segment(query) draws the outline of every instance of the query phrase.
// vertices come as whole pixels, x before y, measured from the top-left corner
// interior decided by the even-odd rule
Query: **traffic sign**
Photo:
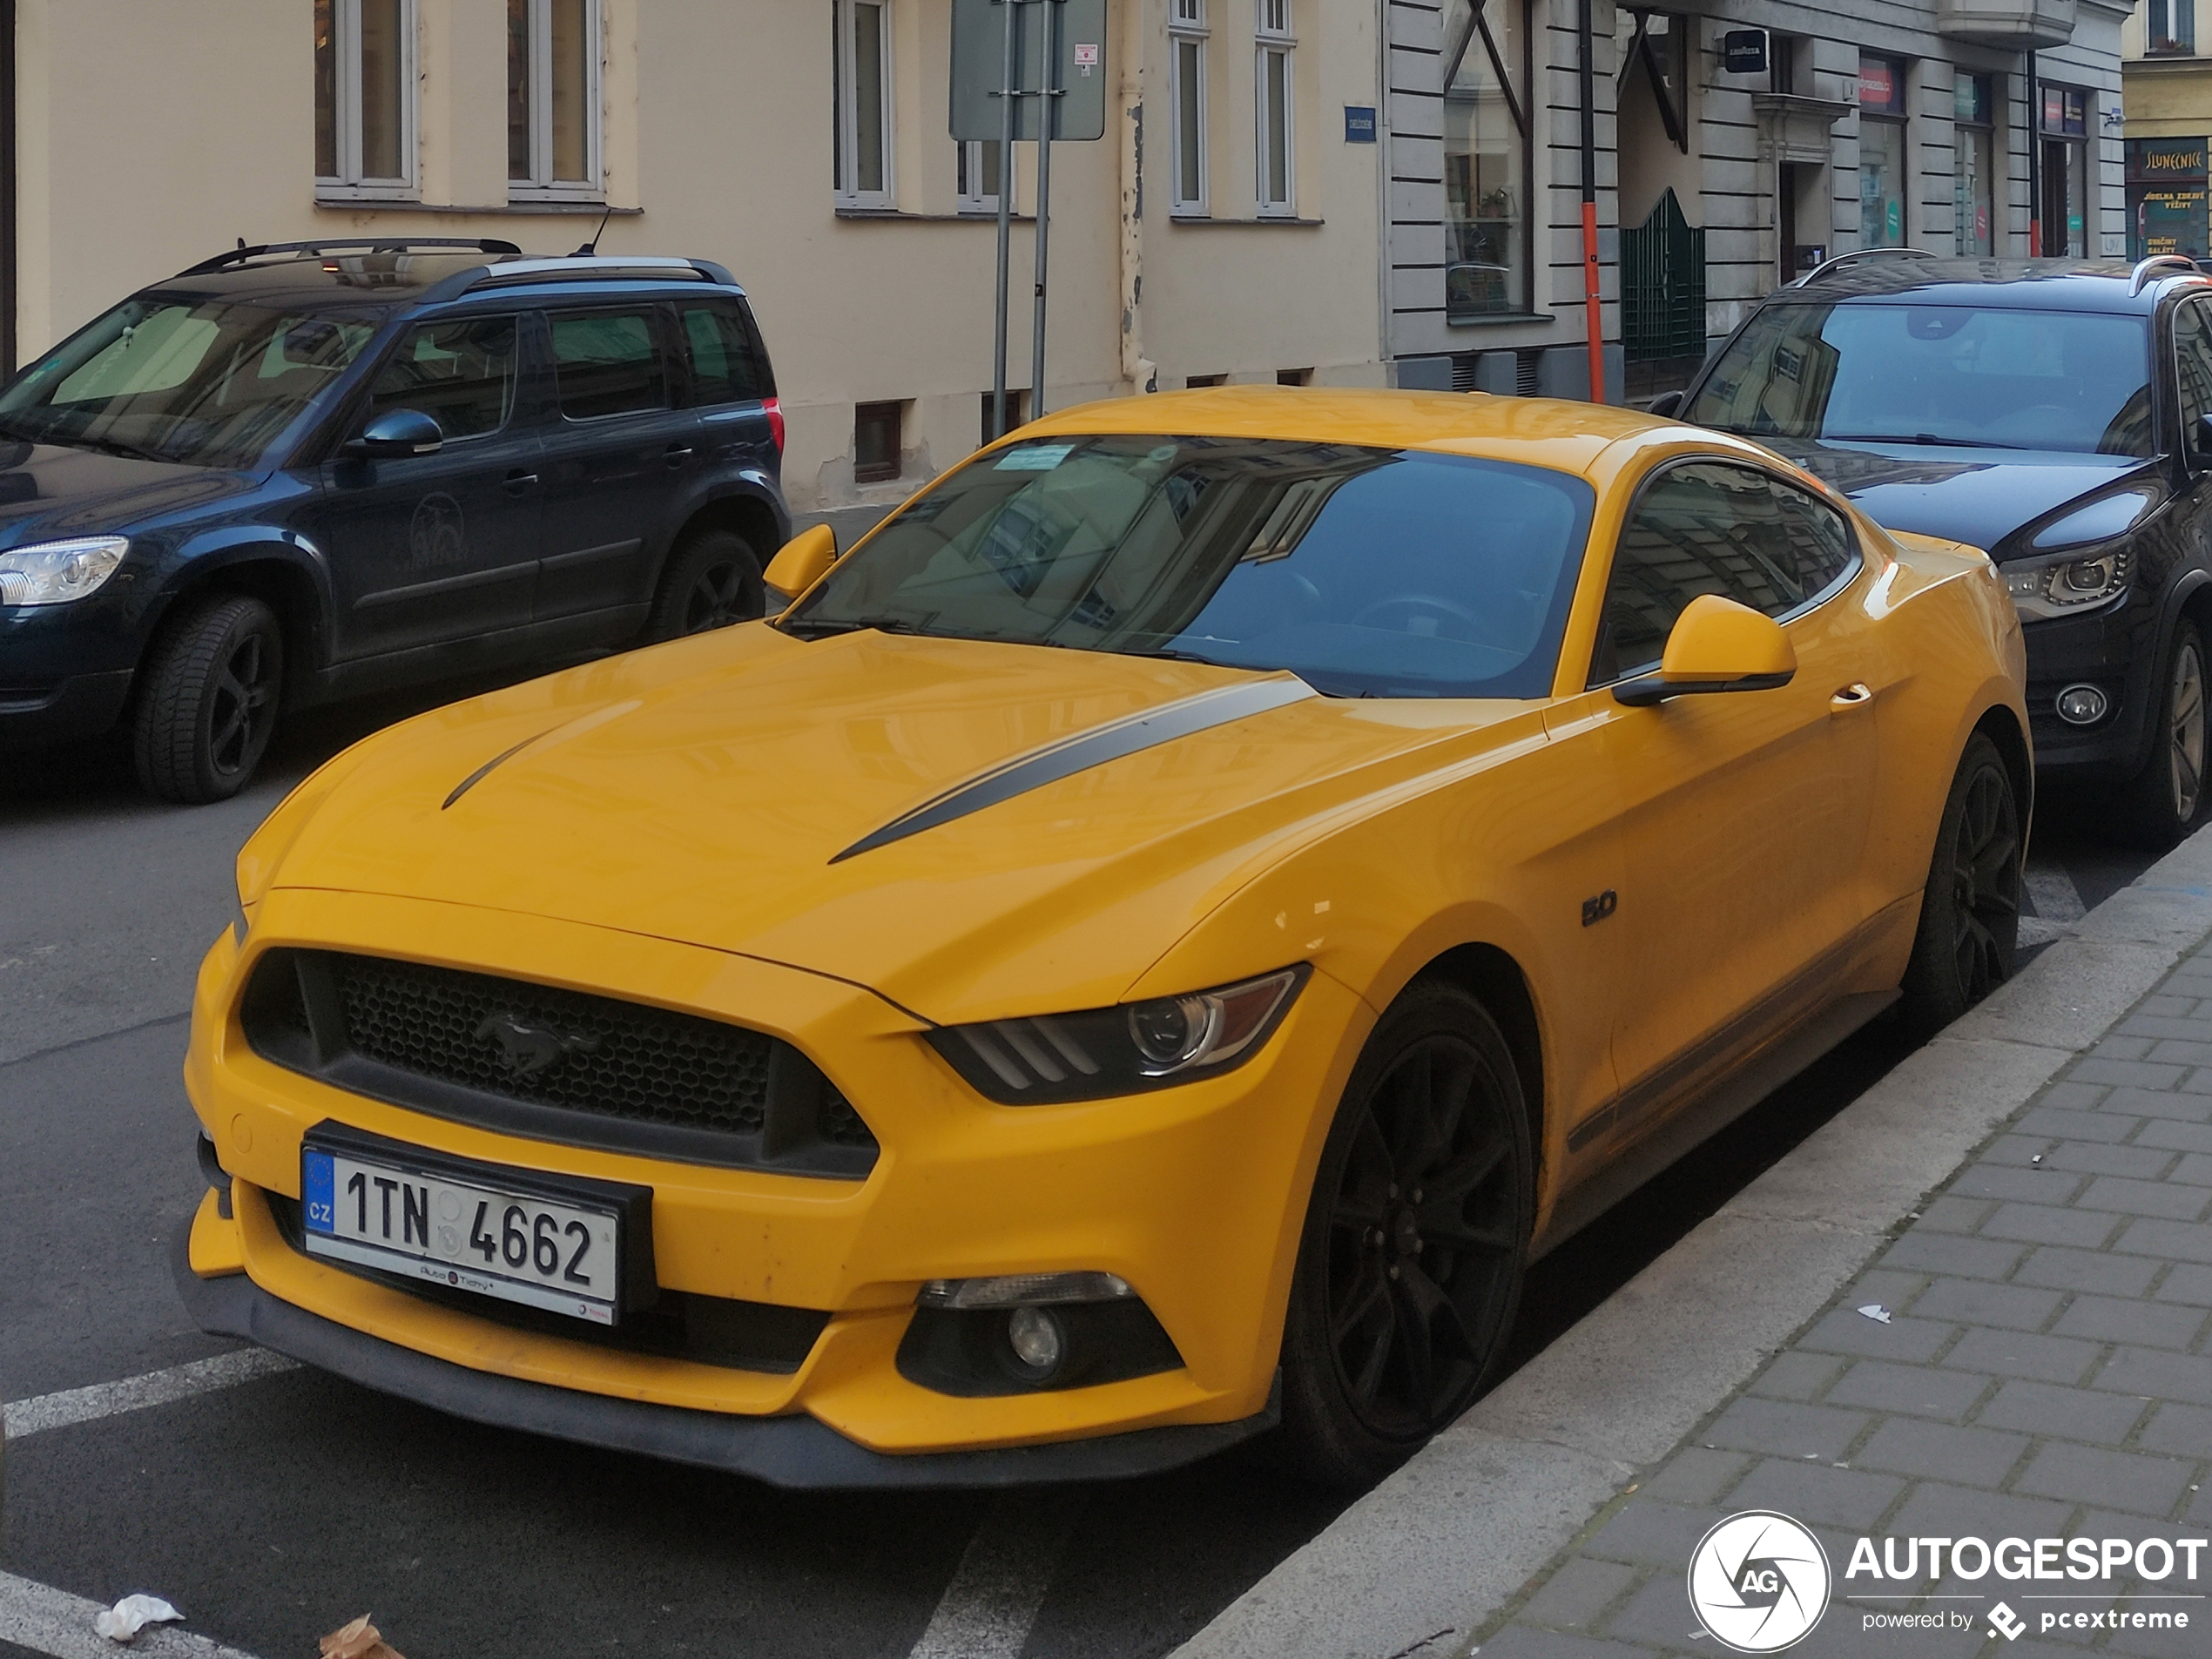
[[[1055,112],[1050,135],[1054,142],[1100,140],[1104,136],[1107,98],[1106,0],[1015,0],[1017,61],[1015,139],[1030,143],[1039,138],[1039,105],[1050,102]],[[953,0],[950,136],[956,141],[999,141],[1002,135],[1004,10],[1009,0]],[[1042,64],[1047,6],[1057,12],[1052,30],[1056,63],[1049,84]],[[1039,96],[1049,84],[1055,95]]]

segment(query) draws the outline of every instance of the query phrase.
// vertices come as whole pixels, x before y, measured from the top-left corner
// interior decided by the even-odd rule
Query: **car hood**
[[[2113,483],[2150,464],[2136,457],[1899,445],[1818,443],[1773,446],[1845,495],[1881,525],[1991,550],[2017,529],[2086,493]]]
[[[860,632],[803,643],[757,623],[599,663],[418,718],[364,743],[280,811],[240,857],[241,890],[269,885],[401,895],[552,917],[745,954],[860,983],[934,1021],[983,1018],[1116,1001],[1192,926],[1300,837],[1319,833],[1362,795],[1412,786],[1451,750],[1542,738],[1538,704],[1325,699],[1291,677],[1083,651]]]
[[[76,535],[128,530],[152,516],[199,505],[250,487],[254,481],[246,474],[182,463],[147,460],[69,447],[0,440],[0,547]]]

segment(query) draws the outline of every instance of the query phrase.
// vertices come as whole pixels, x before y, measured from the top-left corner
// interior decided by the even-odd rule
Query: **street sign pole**
[[[1043,0],[1042,71],[1039,96],[1037,192],[1030,418],[1041,417],[1046,411],[1045,380],[1049,190],[1051,146],[1058,116],[1056,25],[1062,0]]]
[[[1009,315],[1010,246],[1016,102],[1016,0],[997,0],[1004,9],[997,227],[997,250],[993,418],[994,438],[1007,431],[1007,345]]]

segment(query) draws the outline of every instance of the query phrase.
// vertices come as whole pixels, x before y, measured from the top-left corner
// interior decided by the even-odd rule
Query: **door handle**
[[[536,472],[509,471],[503,480],[503,486],[509,493],[518,495],[527,489],[536,485],[539,481]]]
[[[694,452],[691,446],[671,444],[664,452],[664,460],[671,469],[679,468]]]
[[[1831,712],[1839,713],[1871,705],[1874,698],[1874,691],[1863,682],[1854,682],[1841,688],[1831,696],[1830,705]]]

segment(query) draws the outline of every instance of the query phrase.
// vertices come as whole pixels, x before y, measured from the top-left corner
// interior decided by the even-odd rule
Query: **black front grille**
[[[879,1146],[866,1123],[803,1053],[775,1037],[724,1022],[525,981],[364,954],[274,949],[259,963],[240,1013],[246,1037],[262,1057],[349,1090],[446,1117],[538,1138],[701,1163],[857,1177],[872,1169]]]

